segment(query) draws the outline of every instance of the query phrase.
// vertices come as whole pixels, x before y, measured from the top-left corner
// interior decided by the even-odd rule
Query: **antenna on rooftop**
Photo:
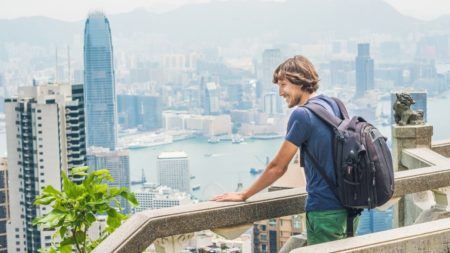
[[[55,48],[55,74],[54,83],[57,83],[58,81],[58,50],[56,45]]]
[[[70,61],[71,63],[70,54],[70,47],[71,46],[67,45],[68,62],[68,84],[71,85],[71,68]]]

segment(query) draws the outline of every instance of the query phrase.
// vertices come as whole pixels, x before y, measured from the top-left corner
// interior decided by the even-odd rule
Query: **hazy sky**
[[[150,11],[159,12],[170,10],[185,4],[208,2],[212,0],[0,0],[0,19],[8,19],[27,16],[45,16],[67,21],[80,20],[85,19],[90,10],[103,10],[107,15],[118,13],[127,12],[137,8],[144,8]],[[403,14],[422,19],[432,19],[444,14],[450,14],[450,0],[385,0]],[[282,0],[264,0],[267,1],[284,1]],[[227,1],[225,0],[214,0],[217,1]],[[245,0],[234,0],[237,1],[247,1]]]

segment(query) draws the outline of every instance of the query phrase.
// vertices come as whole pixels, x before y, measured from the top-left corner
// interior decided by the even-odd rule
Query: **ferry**
[[[208,143],[215,144],[219,143],[220,141],[221,140],[217,137],[214,136],[208,139]]]
[[[245,141],[246,140],[242,137],[238,136],[233,136],[231,142],[232,140],[232,144],[239,144]]]

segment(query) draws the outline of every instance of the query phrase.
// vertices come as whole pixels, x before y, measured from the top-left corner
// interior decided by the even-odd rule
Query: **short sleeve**
[[[293,111],[289,119],[288,125],[287,132],[285,139],[289,141],[299,147],[308,139],[311,133],[311,119],[309,114],[305,108],[298,108]]]

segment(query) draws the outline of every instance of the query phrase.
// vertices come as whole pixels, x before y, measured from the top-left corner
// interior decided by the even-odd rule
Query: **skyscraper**
[[[157,159],[158,163],[158,170],[157,174],[159,183],[159,185],[167,186],[173,189],[178,190],[182,192],[190,193],[191,190],[190,185],[190,177],[188,155],[184,152],[164,152],[159,155]]]
[[[55,232],[51,230],[44,230],[39,227],[32,225],[33,218],[50,212],[51,208],[40,206],[34,206],[33,202],[40,192],[45,186],[50,185],[57,189],[61,189],[61,170],[68,172],[73,167],[86,165],[85,131],[84,126],[83,94],[82,85],[41,85],[43,86],[21,87],[18,92],[19,97],[5,99],[5,118],[7,137],[8,169],[9,179],[10,220],[8,224],[8,252],[37,252],[39,248],[51,246],[51,235]]]
[[[7,231],[6,229],[9,218],[9,202],[8,195],[9,197],[8,190],[8,173],[7,158],[3,156],[0,160],[0,253],[7,253]]]
[[[139,109],[140,120],[142,124],[143,129],[148,130],[154,130],[158,129],[162,127],[162,101],[161,97],[157,96],[139,96]]]
[[[138,95],[117,95],[118,107],[118,111],[119,121],[121,128],[125,129],[130,128],[136,128],[138,127],[144,130],[154,130],[158,129],[162,127],[162,100],[160,96]]]
[[[356,96],[362,96],[368,91],[366,90],[374,89],[374,60],[370,56],[370,44],[366,43],[358,44],[358,54],[355,59],[356,69]]]
[[[271,92],[276,87],[272,82],[273,72],[278,65],[282,63],[282,57],[280,49],[267,49],[263,51],[262,60],[262,74],[263,92]]]
[[[108,148],[114,151],[117,139],[117,128],[115,79],[113,59],[113,49],[109,21],[102,12],[91,13],[85,23],[84,45],[85,97],[87,134],[88,146],[94,146]]]
[[[90,169],[92,171],[103,169],[108,169],[110,173],[114,180],[113,182],[108,182],[109,187],[121,188],[124,187],[128,189],[130,188],[130,173],[129,156],[127,150],[120,150],[110,151],[105,148],[90,148],[88,151],[87,162]],[[130,206],[128,202],[124,198],[120,198],[120,204],[123,209],[123,213],[128,214],[130,211]]]
[[[208,115],[212,115],[219,114],[220,112],[220,106],[219,89],[218,84],[213,82],[210,82],[206,84],[205,91],[205,96],[204,113]]]
[[[273,75],[274,70],[278,65],[282,63],[282,55],[280,49],[267,49],[263,51],[262,62],[262,95],[263,97],[261,102],[262,108],[265,112],[266,108],[266,94],[271,94],[273,93],[278,94],[278,90],[277,86],[272,83]],[[281,96],[275,96],[274,105],[273,109],[276,110],[271,114],[278,113],[283,113],[283,101]]]

